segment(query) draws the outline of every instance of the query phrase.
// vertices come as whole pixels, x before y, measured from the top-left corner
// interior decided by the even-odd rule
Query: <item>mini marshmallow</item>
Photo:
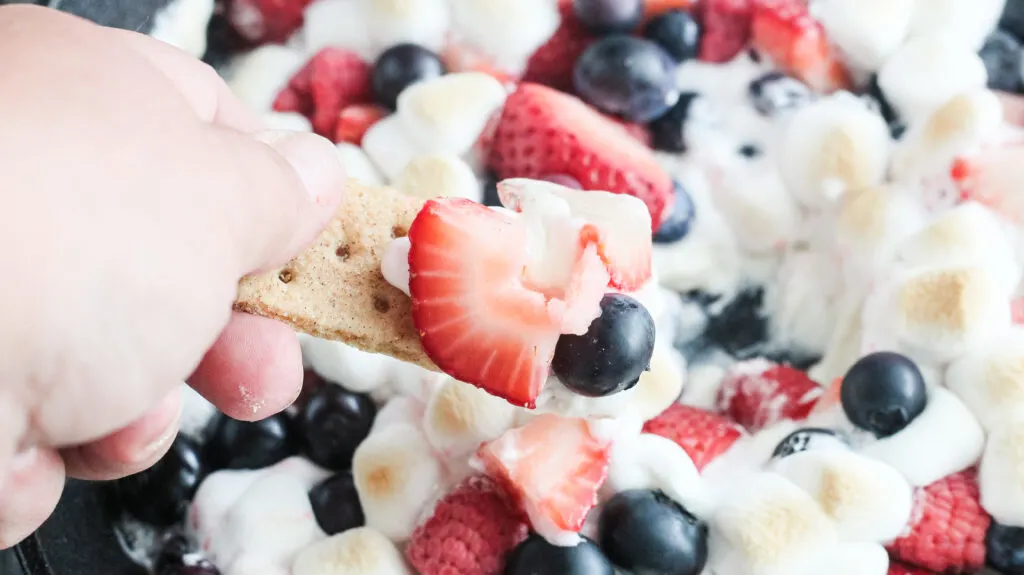
[[[788,253],[779,270],[777,282],[770,283],[766,293],[767,308],[773,310],[771,323],[772,340],[792,349],[811,352],[820,352],[829,340],[836,322],[837,308],[834,301],[839,298],[839,277],[834,272],[835,263],[833,257],[824,251],[808,250],[795,250]]]
[[[367,3],[360,0],[317,0],[305,8],[303,26],[300,32],[306,51],[311,54],[327,47],[337,47],[356,52],[368,60],[372,60],[375,54],[363,11]]]
[[[819,208],[829,205],[840,197],[844,191],[878,184],[884,176],[891,144],[887,125],[879,114],[870,110],[860,99],[847,92],[838,92],[797,110],[792,116],[785,130],[778,155],[780,172],[787,186],[799,202],[811,208]]]
[[[798,575],[820,575],[824,573],[831,575],[888,575],[890,561],[887,550],[879,543],[853,542],[840,542],[827,552],[821,563]]]
[[[219,530],[225,516],[247,490],[264,474],[264,470],[235,470],[226,469],[213,472],[201,482],[191,503],[188,518],[188,527],[199,534],[212,534]]]
[[[696,516],[704,516],[711,511],[711,505],[704,492],[699,473],[687,453],[675,442],[654,434],[643,433],[619,439],[613,444],[607,478],[602,488],[606,496],[632,489],[659,489]]]
[[[737,482],[753,473],[760,473],[773,456],[773,452],[782,440],[802,426],[790,420],[784,420],[750,435],[743,435],[726,451],[707,465],[702,471],[702,475],[707,493],[717,504],[730,498]]]
[[[398,97],[396,114],[404,131],[419,149],[436,154],[449,154],[459,156],[468,153],[482,133],[492,116],[501,109],[508,94],[499,81],[487,74],[476,72],[450,74],[415,84],[404,90]]]
[[[989,435],[987,446],[979,470],[979,484],[982,507],[1000,524],[1014,526],[1024,526],[1024,410],[1018,409],[1012,416],[1001,419]]]
[[[410,161],[427,152],[412,140],[396,113],[383,119],[371,126],[364,136],[362,142],[362,149],[378,168],[388,181],[395,180]]]
[[[726,499],[711,519],[711,534],[709,538],[709,565],[715,573],[742,573],[748,575],[786,575],[806,572],[813,565],[817,565],[838,540],[834,525],[807,493],[778,474],[767,472],[749,474],[734,485],[731,496]]]
[[[996,26],[1007,0],[929,0],[918,2],[911,25],[910,37],[926,34],[943,37],[948,42],[958,42],[963,44],[969,49],[975,51],[981,48],[985,38]]]
[[[276,130],[302,132],[308,132],[312,131],[312,126],[308,119],[304,116],[295,112],[275,112],[271,111],[263,114],[262,119],[266,128],[272,130]]]
[[[445,0],[352,0],[361,4],[361,25],[365,27],[371,46],[379,52],[398,44],[408,43],[417,44],[438,53],[443,46],[449,25],[449,13]]]
[[[359,527],[335,535],[307,547],[297,556],[291,570],[291,575],[409,575],[411,572],[407,566],[401,553],[389,539],[381,533],[371,528]]]
[[[449,0],[452,13],[452,28],[458,42],[474,46],[490,57],[499,68],[518,73],[530,56],[553,35],[560,23],[560,16],[555,3],[550,0]]]
[[[905,239],[925,225],[926,217],[918,199],[902,187],[892,184],[884,184],[851,191],[842,196],[836,223],[835,239],[837,249],[841,255],[847,283],[863,283],[865,279],[876,276],[891,261],[894,251]]]
[[[494,439],[513,426],[515,407],[506,401],[472,385],[447,377],[444,382],[437,388],[427,404],[423,426],[426,436],[433,446],[448,458],[459,458],[468,457],[484,442]]]
[[[410,285],[411,275],[409,264],[409,254],[411,250],[411,242],[406,235],[392,240],[387,246],[381,260],[381,273],[387,282],[407,295],[411,297]]]
[[[422,423],[426,408],[425,404],[416,398],[398,395],[388,400],[379,410],[371,428],[371,434],[395,425],[407,424],[418,428]]]
[[[359,146],[344,141],[336,145],[348,178],[359,181],[368,186],[383,186],[385,182],[383,177],[366,152]]]
[[[1024,408],[1024,328],[1014,327],[986,347],[970,351],[951,365],[946,374],[946,386],[967,405],[985,428],[990,432],[1015,412]]]
[[[202,58],[207,49],[207,28],[214,9],[214,0],[177,0],[169,3],[155,15],[153,27],[150,36],[176,47],[197,58]]]
[[[981,456],[985,445],[985,434],[980,424],[967,407],[952,392],[940,387],[934,387],[928,390],[928,400],[925,410],[906,427],[894,435],[864,444],[858,451],[864,455],[878,460],[896,469],[915,487],[926,486],[948,475],[967,469],[976,463]]]
[[[720,386],[726,372],[723,367],[713,364],[702,364],[691,367],[688,371],[687,381],[679,401],[683,404],[714,411],[717,407],[717,397]]]
[[[792,242],[800,226],[801,214],[799,208],[779,176],[773,162],[748,163],[744,170],[722,170],[720,185],[716,186],[714,194],[715,204],[730,227],[735,233],[736,240],[743,249],[756,254],[774,253]],[[751,181],[759,182],[756,186],[749,185]]]
[[[390,376],[389,370],[391,358],[382,355],[369,353],[336,341],[311,337],[301,340],[303,357],[309,362],[311,369],[328,381],[341,385],[351,391],[363,393],[371,391],[387,383]]]
[[[799,486],[814,498],[825,513],[835,522],[838,535],[842,541],[873,542],[883,543],[895,539],[904,529],[911,516],[913,505],[913,489],[900,473],[888,465],[845,449],[822,449],[797,453],[776,461],[772,469]]]
[[[226,74],[229,87],[240,100],[256,111],[261,113],[271,111],[278,94],[286,85],[295,72],[299,70],[305,62],[305,55],[300,51],[279,45],[269,44],[257,48],[252,51],[237,57],[233,60]]]
[[[470,199],[478,202],[482,201],[483,189],[469,165],[457,156],[449,155],[426,155],[415,158],[406,165],[393,184],[396,189],[408,195],[425,199],[432,199],[438,197],[460,197]]]
[[[987,76],[984,64],[972,48],[941,34],[928,34],[915,37],[908,41],[889,58],[881,68],[878,75],[878,84],[893,107],[912,125],[923,120],[933,111],[956,95],[972,90],[984,88]],[[934,2],[919,2],[922,7],[930,7]]]
[[[399,542],[409,538],[424,507],[436,497],[442,484],[443,469],[427,439],[417,427],[405,424],[396,424],[383,428],[372,434],[359,445],[354,454],[352,469],[355,485],[366,520],[366,526],[376,529],[394,541]]]
[[[895,50],[901,45],[910,29],[911,21],[914,14],[915,0],[824,0],[812,4],[813,15],[823,26],[829,39],[841,50],[847,63],[863,71],[870,72],[876,71]]]
[[[649,370],[642,373],[633,393],[629,406],[640,421],[647,421],[654,418],[675,403],[684,387],[686,380],[685,362],[674,349],[667,345],[657,344],[654,349]]]

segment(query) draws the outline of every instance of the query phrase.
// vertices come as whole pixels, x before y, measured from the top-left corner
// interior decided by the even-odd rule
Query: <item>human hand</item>
[[[7,275],[0,286],[4,310],[0,315],[0,548],[16,544],[53,511],[66,475],[90,479],[112,479],[144,469],[160,458],[174,439],[181,408],[181,381],[186,380],[227,414],[240,419],[261,419],[286,407],[301,388],[302,365],[298,343],[290,329],[269,320],[231,313],[237,282],[245,274],[282,263],[316,237],[339,203],[345,176],[334,146],[315,135],[262,131],[261,121],[236,100],[213,70],[172,47],[138,34],[103,28],[48,9],[12,5],[0,9],[0,53],[8,54],[0,78],[0,109],[5,119],[0,138],[0,215],[0,260]]]

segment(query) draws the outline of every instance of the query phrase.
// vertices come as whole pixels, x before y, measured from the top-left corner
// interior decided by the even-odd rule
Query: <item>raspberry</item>
[[[704,30],[700,50],[700,59],[709,62],[720,63],[729,61],[743,50],[750,38],[754,4],[752,0],[706,0],[703,4],[703,22]]]
[[[724,452],[743,435],[743,430],[723,416],[697,408],[680,404],[674,404],[661,414],[644,425],[643,431],[661,436],[673,441],[685,450],[699,471]]]
[[[291,79],[286,88],[279,93],[274,103],[274,110],[281,112],[299,112],[310,120],[316,133],[332,139],[335,135],[335,131],[342,109],[350,105],[368,102],[372,98],[371,75],[370,66],[354,53],[338,48],[325,48],[313,56]]]

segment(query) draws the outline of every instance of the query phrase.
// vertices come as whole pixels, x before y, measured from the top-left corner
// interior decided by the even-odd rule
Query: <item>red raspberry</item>
[[[801,420],[807,417],[818,400],[824,394],[824,389],[808,377],[805,372],[787,366],[774,364],[759,359],[738,364],[724,378],[719,390],[718,409],[725,413],[733,420],[753,432],[785,419]]]
[[[750,38],[754,7],[754,0],[704,0],[702,12],[704,29],[700,49],[700,60],[719,63],[731,60],[745,48]]]
[[[571,2],[560,3],[561,24],[549,40],[535,51],[528,61],[522,81],[540,83],[567,92],[573,92],[573,71],[576,60],[590,44],[597,38],[586,30],[580,22],[576,19]]]
[[[299,112],[310,120],[316,133],[332,139],[335,135],[335,129],[342,109],[350,105],[368,102],[372,97],[371,74],[370,66],[354,53],[338,48],[328,48],[319,51],[291,79],[286,87],[278,95],[273,109],[280,112]]]
[[[229,0],[227,16],[233,27],[247,40],[257,43],[271,42],[276,43],[283,42],[302,26],[305,7],[313,0]]]
[[[371,104],[355,104],[341,110],[335,130],[334,139],[335,143],[346,142],[361,146],[363,137],[369,128],[389,114],[387,110],[379,106]]]
[[[693,407],[675,403],[658,416],[646,423],[643,428],[643,432],[656,434],[671,440],[681,446],[687,453],[699,471],[729,448],[744,434],[741,428],[721,415]]]

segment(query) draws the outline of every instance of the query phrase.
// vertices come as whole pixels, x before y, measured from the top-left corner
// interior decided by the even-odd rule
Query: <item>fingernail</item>
[[[303,183],[307,193],[315,203],[326,204],[337,199],[344,192],[345,174],[340,155],[334,144],[319,135],[302,132],[274,130],[258,133],[256,138],[272,147],[289,162]]]

